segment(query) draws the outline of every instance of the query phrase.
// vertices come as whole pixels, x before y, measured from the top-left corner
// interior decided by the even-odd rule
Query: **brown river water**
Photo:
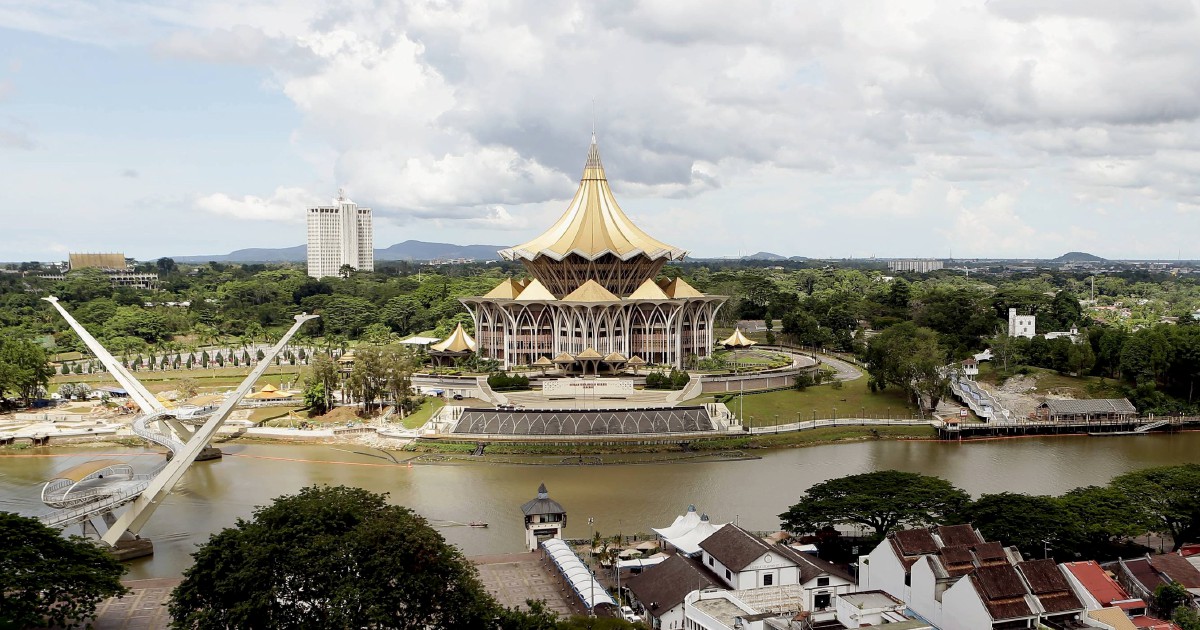
[[[692,503],[716,522],[734,521],[757,531],[778,528],[778,517],[809,485],[838,476],[883,469],[896,469],[940,476],[973,494],[1005,491],[1058,494],[1078,486],[1103,484],[1116,475],[1143,467],[1200,462],[1200,432],[1129,437],[1045,437],[960,443],[925,441],[872,441],[756,452],[760,460],[605,465],[537,465],[561,462],[562,456],[525,458],[526,464],[467,462],[401,464],[347,451],[379,452],[355,445],[293,445],[223,444],[224,459],[194,464],[141,533],[156,544],[153,557],[132,561],[128,579],[176,576],[191,563],[189,554],[210,535],[279,495],[313,484],[344,484],[390,494],[391,501],[408,506],[439,525],[443,535],[469,555],[522,551],[521,504],[534,496],[539,483],[545,482],[551,495],[568,510],[568,537],[589,537],[588,516],[595,518],[595,529],[605,534],[647,532],[653,527],[667,526]],[[36,448],[0,455],[0,509],[33,515],[45,509],[38,499],[42,483],[60,471],[90,459],[115,457],[130,460],[136,467],[151,468],[162,456],[145,448]],[[486,530],[451,524],[476,520],[489,522]],[[401,460],[413,454],[393,453]]]

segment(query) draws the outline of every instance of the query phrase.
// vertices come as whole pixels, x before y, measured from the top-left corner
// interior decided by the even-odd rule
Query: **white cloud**
[[[252,195],[245,195],[240,198],[235,198],[223,193],[215,193],[197,199],[194,204],[197,209],[217,215],[244,220],[261,220],[278,222],[297,223],[305,221],[306,208],[327,203],[301,188],[278,187],[270,197],[260,197]]]
[[[869,250],[890,248],[889,236],[936,247],[917,233],[965,240],[982,255],[1023,254],[1085,236],[1062,226],[1094,220],[1102,207],[1107,222],[1158,211],[1164,218],[1200,205],[1200,43],[1196,6],[1180,2],[984,0],[783,4],[752,0],[731,13],[728,4],[711,0],[668,0],[609,4],[417,0],[409,2],[225,0],[196,4],[142,0],[51,0],[0,9],[0,24],[110,46],[140,45],[162,57],[259,67],[302,117],[288,149],[306,156],[326,186],[346,185],[360,202],[408,227],[458,225],[470,230],[537,230],[531,218],[569,196],[582,165],[593,108],[608,171],[622,197],[672,199],[641,211],[647,223],[667,223],[681,205],[701,226],[735,225],[760,208],[787,208],[798,224],[819,231],[813,216],[869,217],[881,227]],[[207,195],[195,205],[218,214],[299,220],[286,195],[301,198],[305,192],[282,187],[267,198]],[[708,228],[683,245],[695,250],[728,248],[726,239],[785,238],[777,233],[744,235]],[[862,230],[833,233],[821,241],[832,249],[862,243]],[[0,144],[33,146],[31,140],[0,124]],[[1119,250],[1127,229],[1114,227],[1096,233]],[[761,171],[772,170],[769,194],[754,192]],[[263,183],[262,191],[282,181],[305,181],[309,173]]]

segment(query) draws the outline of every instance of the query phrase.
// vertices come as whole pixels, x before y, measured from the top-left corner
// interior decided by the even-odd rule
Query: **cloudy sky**
[[[375,211],[377,248],[407,239],[511,245],[532,236],[556,219],[575,190],[594,119],[609,179],[625,211],[649,232],[698,256],[736,256],[762,250],[815,257],[878,256],[1051,257],[1077,249],[1107,257],[1200,258],[1200,1],[1118,0],[966,0],[829,3],[678,0],[596,2],[280,0],[0,0],[0,260],[58,260],[69,251],[120,251],[141,258],[303,244],[304,208],[333,198],[338,188]]]

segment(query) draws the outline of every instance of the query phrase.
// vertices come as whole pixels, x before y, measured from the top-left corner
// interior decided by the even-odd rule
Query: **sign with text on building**
[[[628,396],[634,393],[634,380],[609,378],[603,379],[562,378],[546,381],[543,387],[543,393],[547,395],[588,397],[597,396]]]

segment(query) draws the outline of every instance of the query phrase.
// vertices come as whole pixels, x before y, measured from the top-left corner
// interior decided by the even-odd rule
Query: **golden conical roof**
[[[552,301],[557,300],[552,293],[538,280],[534,279],[524,287],[516,299],[522,301]]]
[[[589,346],[586,349],[576,356],[577,359],[601,359],[604,357],[593,347]]]
[[[632,365],[643,365],[647,362],[639,356],[635,355],[629,359],[628,363]]]
[[[533,362],[533,365],[540,366],[548,366],[553,365],[553,361],[546,355],[543,355]]]
[[[604,357],[604,361],[611,363],[623,363],[627,361],[625,356],[618,352],[612,352]]]
[[[642,299],[649,300],[659,300],[668,299],[668,297],[661,287],[651,279],[647,279],[626,299],[633,300],[638,300]]]
[[[589,279],[577,289],[563,298],[562,301],[567,302],[602,302],[621,301],[618,297],[609,291],[593,279]]]
[[[726,339],[720,342],[720,344],[726,347],[749,347],[756,344],[756,342],[746,337],[740,330],[740,328],[735,328],[735,332]]]
[[[477,346],[476,342],[464,329],[461,323],[459,323],[453,333],[445,340],[430,347],[430,350],[441,352],[460,352],[475,351]]]
[[[554,358],[553,362],[557,364],[568,363],[574,363],[576,359],[566,352],[562,352]]]
[[[484,298],[503,299],[515,299],[521,292],[523,287],[517,283],[511,278],[507,278],[486,294]]]
[[[499,252],[504,259],[513,260],[521,259],[533,260],[540,256],[561,260],[573,253],[594,261],[607,253],[624,260],[643,255],[653,260],[664,259],[680,259],[686,254],[684,250],[658,241],[633,224],[618,205],[608,184],[594,134],[578,190],[563,216],[547,231],[530,241]]]
[[[703,297],[703,294],[691,286],[682,279],[677,277],[668,284],[663,290],[670,298],[684,298]]]

